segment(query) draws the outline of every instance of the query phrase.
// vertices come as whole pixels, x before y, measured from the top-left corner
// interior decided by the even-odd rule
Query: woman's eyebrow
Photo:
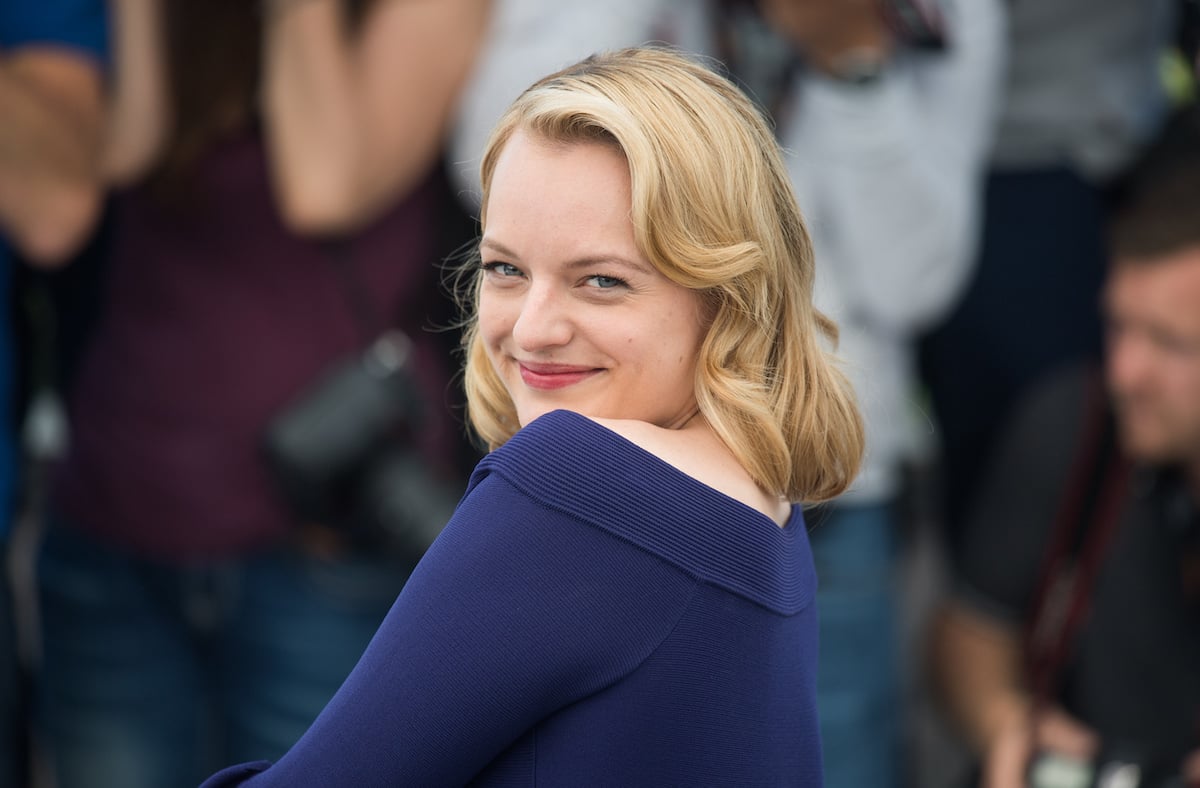
[[[651,268],[645,263],[618,253],[598,253],[568,260],[564,266],[573,270],[605,264],[617,265],[638,273],[647,274],[651,272]],[[522,256],[501,242],[485,236],[480,242],[480,248],[490,250],[512,260],[520,260]]]
[[[635,272],[645,274],[650,272],[649,267],[643,263],[618,254],[596,254],[574,259],[566,263],[566,267],[573,269],[589,268],[598,265],[614,265],[628,269]]]
[[[509,258],[518,259],[519,255],[501,243],[485,236],[480,242],[480,249],[487,248]]]

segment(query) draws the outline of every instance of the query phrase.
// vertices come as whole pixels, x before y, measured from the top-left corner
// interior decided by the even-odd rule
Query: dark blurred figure
[[[1112,184],[1158,130],[1169,106],[1160,72],[1161,59],[1173,40],[1177,0],[1039,0],[1010,3],[1010,67],[984,198],[983,237],[971,284],[954,311],[922,341],[921,364],[940,428],[945,486],[945,521],[953,543],[983,459],[1016,398],[1038,376],[1069,361],[1099,357],[1101,339],[1100,316],[1096,306],[1106,260],[1103,237]]]
[[[1102,297],[1107,328],[1106,373],[1079,365],[1051,374],[1028,393],[1005,426],[971,506],[956,562],[957,585],[936,629],[934,655],[948,705],[983,760],[983,785],[998,788],[1068,785],[1155,788],[1200,784],[1200,117],[1193,109],[1171,125],[1122,191],[1111,233],[1112,265]]]
[[[0,785],[22,786],[28,779],[24,678],[19,666],[8,546],[21,487],[16,421],[13,316],[10,312],[13,262],[18,257],[39,268],[61,265],[85,241],[99,211],[100,189],[96,164],[102,128],[101,74],[107,47],[103,0],[6,0],[0,7],[0,546],[0,663]]]
[[[401,436],[420,471],[439,484],[458,483],[454,461],[461,434],[448,408],[451,360],[429,324],[438,319],[440,231],[450,199],[439,170],[440,152],[456,95],[487,22],[484,0],[410,0],[362,3],[339,0],[119,0],[113,3],[114,63],[105,174],[115,189],[109,216],[104,310],[68,393],[70,444],[52,493],[50,522],[39,565],[44,665],[38,705],[59,786],[193,786],[221,763],[281,756],[306,729],[352,668],[403,584],[415,558],[361,548],[332,512],[329,522],[301,518],[266,463],[263,447],[269,427],[309,396],[325,373],[356,357],[385,328],[401,329],[412,343],[406,369],[421,411]],[[357,416],[356,407],[342,406],[330,418]]]

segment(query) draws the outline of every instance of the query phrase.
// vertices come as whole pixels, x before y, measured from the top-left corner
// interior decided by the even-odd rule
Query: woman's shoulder
[[[615,419],[591,417],[584,417],[667,462],[679,458],[682,449],[681,432],[677,430],[669,430],[644,421],[624,419]]]
[[[576,477],[599,473],[610,475],[616,471],[627,477],[632,473],[655,490],[700,485],[759,512],[780,525],[785,524],[792,513],[789,503],[763,492],[728,448],[703,421],[697,420],[685,429],[668,429],[640,420],[595,418],[568,411],[553,411],[534,421],[513,438],[508,460],[538,466],[546,478],[564,475]]]
[[[634,422],[625,423],[623,428],[614,429],[615,424],[590,418],[573,411],[555,410],[541,416],[523,427],[504,444],[485,457],[479,466],[494,472],[532,475],[550,484],[560,484],[567,478],[585,478],[610,473],[614,466],[642,465],[642,472],[652,475],[667,467],[654,450],[646,446],[646,440],[637,436]]]
[[[642,421],[595,419],[596,422],[700,483],[763,514],[783,526],[791,516],[791,506],[789,502],[765,492],[755,482],[749,473],[712,429],[701,421],[686,429],[667,429]]]
[[[711,454],[711,446],[701,446],[695,435],[676,430],[665,429],[644,421],[593,417],[566,410],[555,410],[545,414],[526,425],[488,458],[504,464],[525,463],[546,464],[568,473],[601,467],[595,462],[599,453],[612,457],[619,457],[622,462],[659,466],[665,471],[678,470],[688,473],[688,469],[698,467],[703,456]]]
[[[586,417],[592,422],[677,470],[711,487],[717,487],[711,481],[727,474],[732,470],[744,472],[724,447],[708,429],[668,429],[643,421]],[[720,465],[725,473],[716,472]]]
[[[567,522],[595,526],[713,583],[783,612],[802,609],[810,600],[814,582],[801,509],[781,502],[761,505],[741,485],[755,486],[739,464],[734,470],[713,459],[703,437],[639,422],[594,419],[569,411],[552,411],[529,423],[502,446],[483,459],[472,481],[472,491],[485,494],[472,501],[473,511],[490,512],[513,506],[530,506],[529,512],[560,513]],[[763,576],[763,566],[776,568]],[[724,470],[729,478],[718,478]]]

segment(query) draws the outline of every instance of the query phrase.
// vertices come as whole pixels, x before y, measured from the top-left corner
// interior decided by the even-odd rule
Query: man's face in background
[[[1133,458],[1154,463],[1185,463],[1200,472],[1200,244],[1150,260],[1116,260],[1104,293],[1104,309],[1107,321],[1107,380],[1115,403],[1119,431],[1125,449]]]

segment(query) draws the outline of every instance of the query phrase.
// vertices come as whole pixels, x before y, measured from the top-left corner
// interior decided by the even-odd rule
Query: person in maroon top
[[[348,674],[408,575],[409,565],[351,549],[335,530],[293,518],[273,483],[260,448],[267,425],[330,367],[365,344],[364,311],[411,336],[425,414],[413,439],[425,467],[449,473],[457,431],[447,406],[450,362],[428,324],[438,294],[439,156],[457,92],[471,64],[487,15],[484,0],[361,3],[330,0],[179,2],[120,0],[114,4],[114,76],[105,175],[113,186],[105,309],[69,394],[71,446],[58,475],[39,574],[44,650],[39,712],[59,785],[195,786],[217,763],[279,756],[298,738]],[[354,304],[340,277],[354,281],[365,303]]]

